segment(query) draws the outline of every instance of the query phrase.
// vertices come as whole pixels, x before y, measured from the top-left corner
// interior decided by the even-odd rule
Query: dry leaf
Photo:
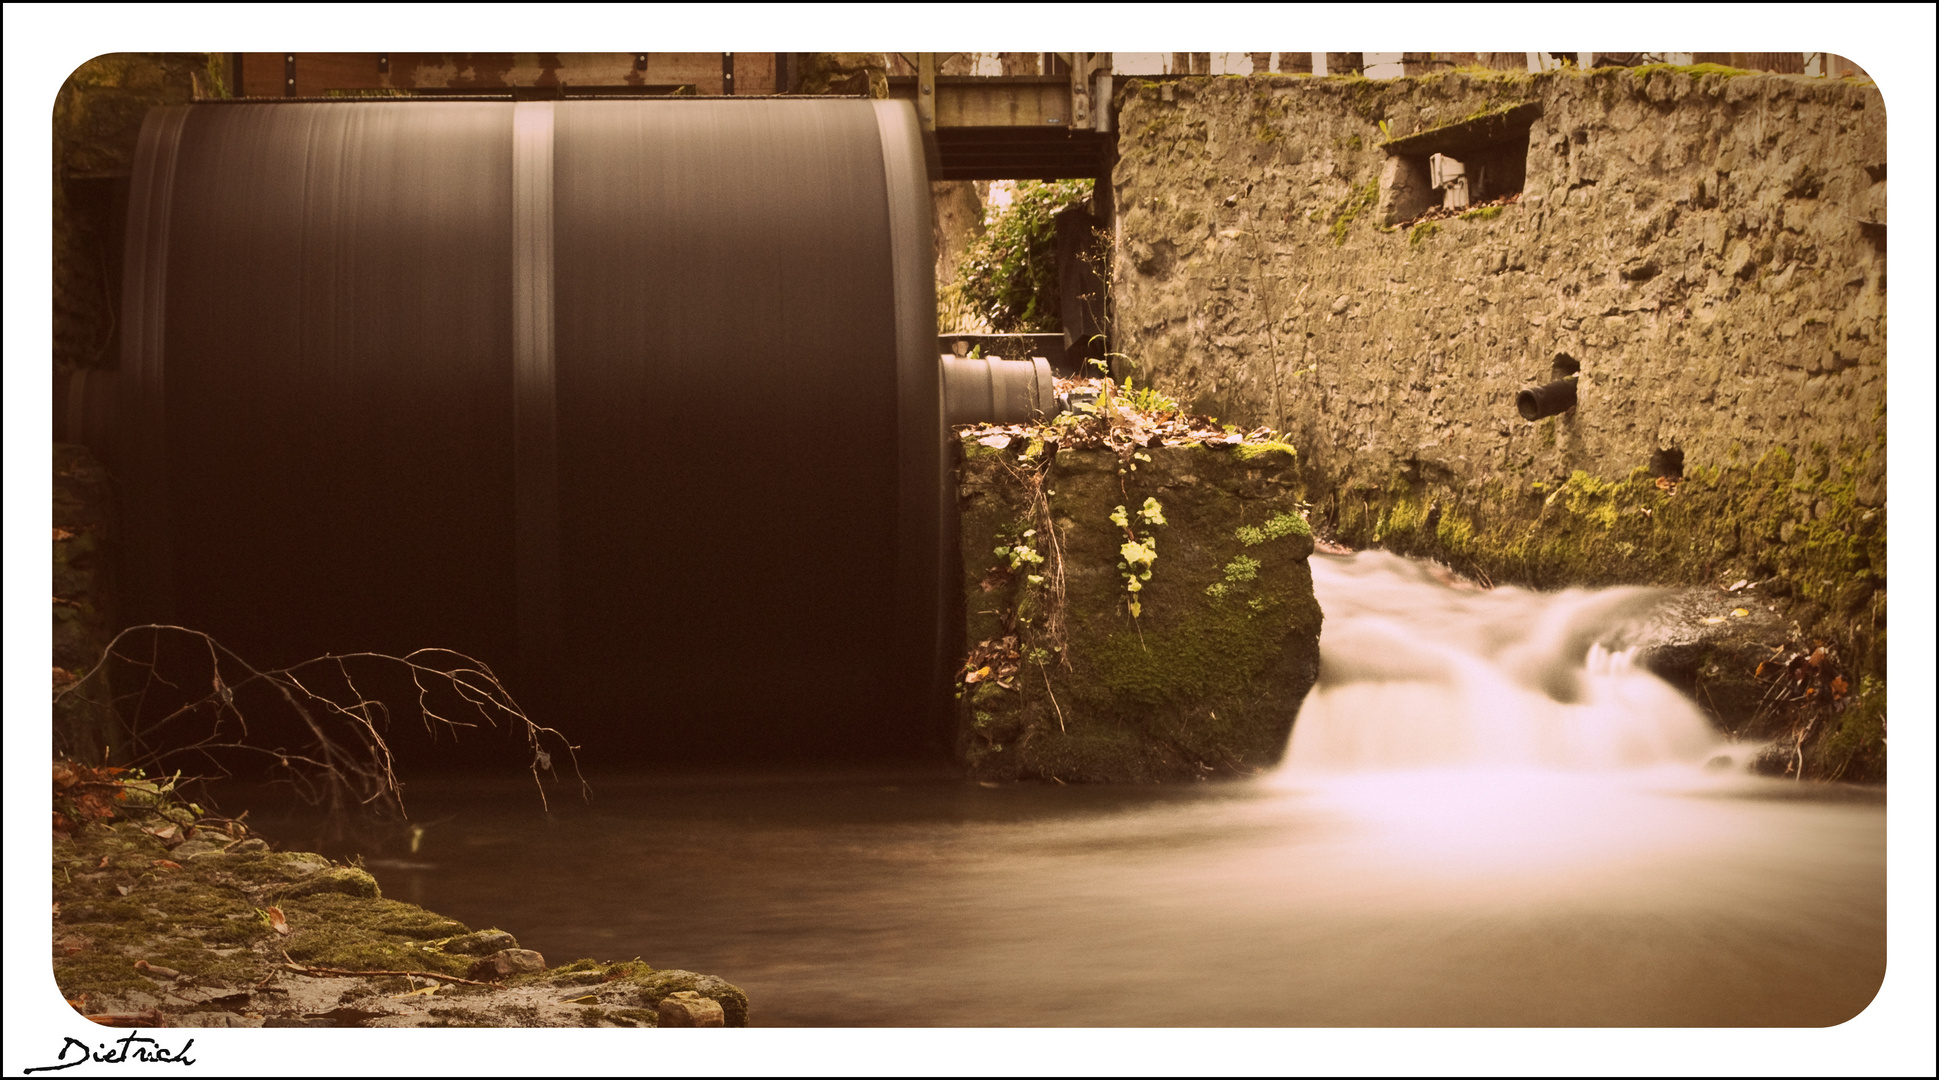
[[[280,907],[272,906],[264,911],[273,930],[277,933],[283,935],[288,935],[292,932]]]
[[[991,673],[990,667],[986,665],[971,673],[965,678],[965,682],[972,684],[983,680],[989,677]]]
[[[168,859],[154,859],[151,864],[157,868],[177,870],[183,869],[180,864]]]
[[[1744,588],[1749,584],[1747,579],[1740,579],[1728,587],[1726,591],[1734,592]]]
[[[1731,615],[1735,617],[1746,617],[1750,614],[1748,610],[1744,608],[1737,608],[1732,610]]]
[[[1714,625],[1723,623],[1727,620],[1722,616],[1704,617],[1701,622],[1707,625]]]
[[[442,984],[433,984],[426,987],[412,990],[392,996],[395,1000],[418,996],[426,997],[434,995],[444,988]]]
[[[178,979],[182,974],[179,970],[152,964],[145,960],[137,960],[134,965],[136,969],[144,973],[160,979]]]
[[[1831,684],[1835,698],[1841,698],[1849,692],[1849,683],[1842,676],[1838,676],[1833,679]]]
[[[61,541],[71,539],[76,535],[73,531],[59,527],[53,527],[52,532],[52,537],[53,541]]]
[[[999,449],[1007,448],[1011,441],[1011,436],[1004,434],[993,434],[977,439],[979,444],[990,448]]]
[[[97,866],[97,870],[102,869],[106,869],[109,865],[109,856],[103,854]]]
[[[592,1005],[600,1004],[601,1000],[598,994],[587,994],[576,998],[566,999],[565,1004]]]
[[[117,889],[118,894],[125,897],[130,894],[132,890],[132,886],[128,885],[119,885]]]

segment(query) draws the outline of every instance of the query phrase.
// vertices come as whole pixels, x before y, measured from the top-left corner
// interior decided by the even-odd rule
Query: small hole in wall
[[[1683,477],[1684,461],[1684,452],[1679,448],[1659,449],[1652,453],[1649,464],[1650,474],[1655,477],[1679,480]]]
[[[1435,208],[1457,210],[1520,193],[1525,182],[1529,129],[1542,112],[1539,101],[1489,111],[1475,118],[1396,138],[1381,144],[1389,156],[1380,179],[1380,221],[1387,226],[1410,221]]]

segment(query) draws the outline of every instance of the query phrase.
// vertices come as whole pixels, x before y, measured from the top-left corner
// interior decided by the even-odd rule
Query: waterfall
[[[1690,701],[1638,663],[1634,638],[1662,594],[1655,590],[1629,587],[1544,593],[1509,587],[1482,590],[1439,579],[1428,565],[1379,552],[1313,557],[1314,588],[1327,618],[1321,638],[1322,671],[1294,726],[1285,769],[1293,774],[1418,769],[1515,768],[1601,770],[1705,761],[1723,742]]]

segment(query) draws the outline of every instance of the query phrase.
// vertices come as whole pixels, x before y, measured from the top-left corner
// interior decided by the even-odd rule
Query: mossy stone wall
[[[1016,636],[1016,672],[963,684],[959,751],[974,776],[989,780],[1148,781],[1248,775],[1279,760],[1300,702],[1317,675],[1320,614],[1306,561],[1314,546],[1295,495],[1294,458],[1278,448],[1189,446],[1151,447],[1124,461],[1108,450],[1059,450],[1047,464],[1022,443],[993,450],[965,436],[960,471],[966,606],[970,644]],[[995,554],[1039,523],[1027,479],[1039,468],[1062,554],[1066,585],[1067,648],[1056,656],[1047,637],[1049,592]],[[1138,592],[1128,591],[1122,552],[1127,532],[1111,518],[1117,507],[1158,554]],[[1146,499],[1155,499],[1165,522],[1153,525],[1139,516]],[[1039,552],[1049,549],[1041,534],[1028,540]]]
[[[1496,580],[1551,587],[1620,582],[1715,586],[1750,579],[1794,621],[1793,640],[1834,642],[1857,674],[1883,678],[1886,582],[1885,105],[1870,82],[1661,67],[1533,74],[1462,72],[1406,79],[1250,77],[1128,84],[1122,92],[1116,194],[1121,213],[1115,298],[1119,340],[1137,378],[1224,420],[1291,431],[1314,524],[1350,543],[1438,557]],[[1383,143],[1530,102],[1541,106],[1527,137],[1526,180],[1519,202],[1419,224],[1387,225]],[[1547,381],[1558,351],[1581,362],[1577,410],[1531,424],[1516,413],[1515,392]],[[1649,465],[1659,448],[1683,451],[1682,483],[1661,486]]]
[[[208,53],[145,54],[119,53],[99,56],[77,67],[55,94],[52,111],[53,195],[53,360],[57,371],[117,367],[116,326],[120,314],[121,234],[125,215],[126,179],[131,176],[141,125],[148,111],[155,106],[185,104],[194,98],[197,78],[219,87]]]

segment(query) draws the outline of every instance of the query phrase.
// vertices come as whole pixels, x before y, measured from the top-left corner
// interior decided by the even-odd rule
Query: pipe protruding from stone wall
[[[968,358],[944,355],[942,361],[945,423],[951,426],[982,422],[1008,424],[1052,417],[1058,410],[1054,374],[1047,359],[1009,360],[988,357]]]
[[[1532,422],[1565,412],[1577,405],[1577,380],[1580,370],[1580,363],[1567,353],[1557,353],[1552,363],[1550,383],[1535,388],[1522,390],[1516,396],[1516,407],[1524,420]]]

